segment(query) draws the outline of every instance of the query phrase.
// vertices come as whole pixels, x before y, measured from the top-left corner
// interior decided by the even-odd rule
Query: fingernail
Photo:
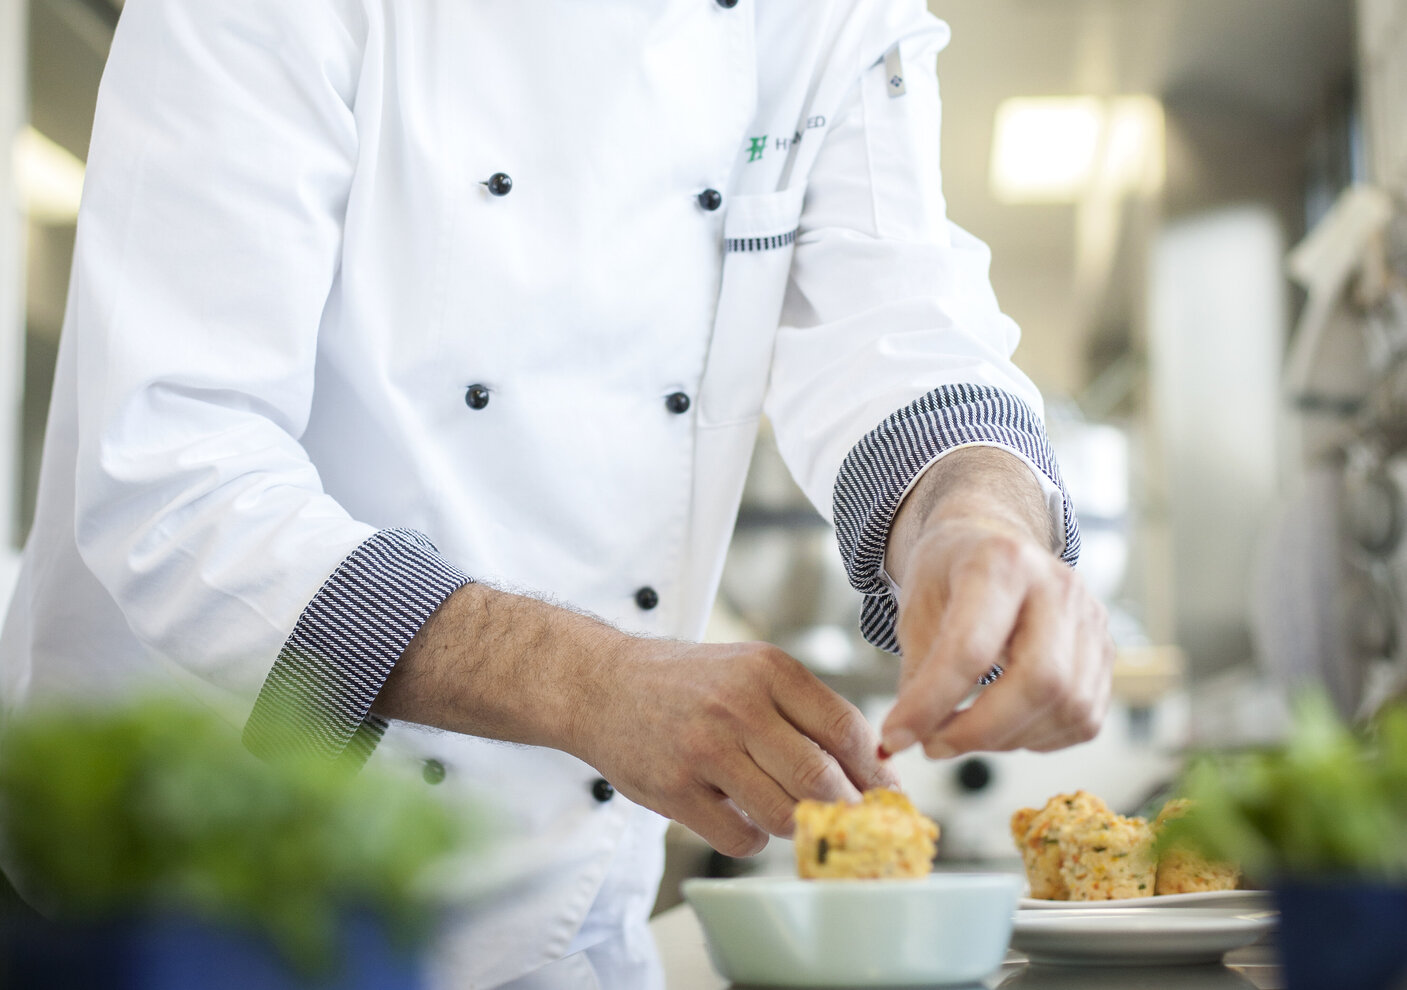
[[[885,747],[882,742],[877,748],[877,758],[881,761],[887,761],[892,755]]]
[[[881,751],[887,754],[885,758],[901,752],[913,745],[917,740],[916,736],[909,730],[901,728],[886,731],[881,742]]]
[[[947,743],[940,741],[933,741],[926,744],[924,748],[927,756],[932,759],[948,759],[957,755],[957,750]]]

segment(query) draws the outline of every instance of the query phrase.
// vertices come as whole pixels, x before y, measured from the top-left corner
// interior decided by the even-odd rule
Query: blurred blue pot
[[[1278,942],[1288,990],[1395,990],[1407,986],[1407,885],[1374,884],[1364,881],[1327,881],[1289,880],[1278,883],[1275,893],[1281,916]]]
[[[0,918],[0,986],[38,990],[263,990],[422,990],[424,985],[417,960],[392,944],[380,924],[361,916],[350,919],[339,934],[339,953],[335,969],[319,980],[295,973],[267,938],[255,932],[176,917],[133,918],[85,925],[49,922],[33,917]]]

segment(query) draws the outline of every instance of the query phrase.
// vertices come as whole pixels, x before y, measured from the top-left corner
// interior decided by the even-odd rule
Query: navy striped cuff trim
[[[767,237],[753,238],[730,238],[725,241],[726,252],[754,252],[771,250],[781,248],[792,244],[797,236],[797,231],[793,230],[786,233]]]
[[[337,568],[304,610],[266,679],[244,730],[244,745],[261,758],[304,752],[359,765],[371,754],[387,725],[369,712],[389,673],[419,629],[447,597],[470,579],[441,556],[425,536],[408,529],[381,530],[357,547]]]
[[[835,486],[833,510],[840,550],[852,586],[862,593],[861,631],[868,642],[888,652],[899,653],[896,631],[897,602],[880,575],[890,529],[903,495],[918,473],[938,455],[964,444],[980,443],[1004,447],[1024,455],[1059,487],[1064,497],[1065,544],[1060,558],[1072,566],[1078,558],[1080,543],[1078,523],[1042,423],[1020,399],[1000,389],[974,385],[952,385],[939,387],[891,415],[853,447],[841,467]]]

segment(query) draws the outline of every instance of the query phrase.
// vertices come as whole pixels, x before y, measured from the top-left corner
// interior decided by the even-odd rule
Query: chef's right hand
[[[878,760],[878,736],[860,714],[785,652],[764,643],[705,645],[632,637],[594,618],[539,600],[470,582],[448,597],[416,634],[386,680],[372,708],[376,714],[471,735],[565,750],[592,765],[629,799],[688,825],[723,853],[741,857],[761,851],[769,833],[789,835],[796,800],[856,798],[860,790],[897,784],[894,774]]]
[[[769,835],[790,836],[794,804],[800,799],[857,800],[860,791],[875,787],[897,787],[897,776],[877,757],[878,737],[857,708],[829,689],[793,657],[767,643],[691,644],[659,640],[634,640],[604,666],[588,688],[594,695],[590,718],[577,727],[575,753],[595,767],[627,798],[689,826],[722,854],[741,857],[759,853]]]

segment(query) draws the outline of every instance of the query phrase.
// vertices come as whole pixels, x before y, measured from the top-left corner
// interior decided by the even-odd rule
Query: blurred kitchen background
[[[1407,612],[1407,84],[1407,0],[930,0],[955,35],[939,62],[945,101],[943,169],[951,217],[991,244],[996,292],[1025,333],[1016,359],[1046,393],[1048,425],[1084,526],[1083,574],[1109,606],[1119,647],[1115,709],[1099,739],[1056,755],[1001,754],[935,765],[907,755],[899,766],[914,800],[943,824],[942,857],[983,861],[1011,855],[1005,822],[1013,809],[1082,786],[1129,813],[1163,788],[1189,747],[1246,743],[1276,735],[1295,684],[1324,682],[1345,714],[1367,712],[1404,686]],[[15,153],[0,156],[0,523],[3,595],[30,519],[96,89],[122,0],[0,0],[0,133]],[[782,644],[879,721],[889,703],[898,663],[863,644],[856,630],[858,602],[846,583],[829,529],[788,478],[764,426],[710,635],[720,639],[760,638]],[[671,873],[738,870],[683,833],[671,835]],[[775,843],[759,867],[789,869],[785,843]]]

